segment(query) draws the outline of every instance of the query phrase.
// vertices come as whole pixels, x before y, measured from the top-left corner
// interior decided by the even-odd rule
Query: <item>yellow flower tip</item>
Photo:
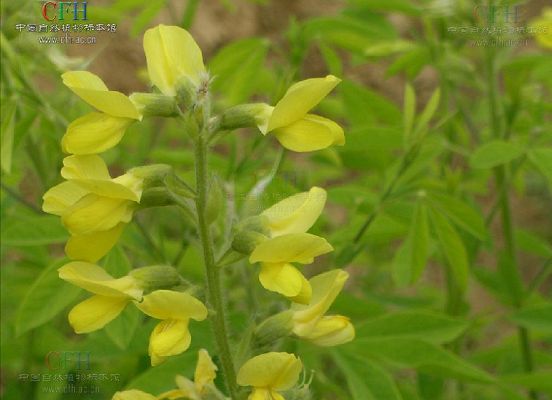
[[[541,15],[535,19],[530,23],[530,27],[535,30],[534,36],[538,43],[543,47],[548,48],[552,48],[552,8],[546,7],[543,11]]]
[[[70,312],[68,316],[69,323],[77,334],[89,333],[102,328],[118,316],[123,310],[129,302],[129,298],[119,297],[111,297],[98,295],[94,295],[88,299],[76,305]]]
[[[355,337],[355,330],[353,325],[347,317],[336,315],[338,316],[325,316],[318,321],[309,334],[303,337],[304,339],[308,340],[317,345],[326,347],[340,345],[352,341]]]
[[[151,365],[156,366],[164,362],[168,357],[180,354],[187,350],[191,343],[191,336],[188,327],[189,320],[166,319],[158,323],[150,335],[149,347],[148,351],[151,359]]]
[[[250,263],[260,262],[269,263],[290,263],[295,262],[303,264],[309,264],[313,262],[315,257],[331,252],[333,248],[324,238],[307,233],[291,233],[263,241],[254,249],[249,258]]]
[[[312,291],[309,283],[299,270],[289,263],[263,263],[259,275],[259,279],[264,288],[271,291],[279,293],[297,302],[308,304]]]
[[[139,120],[142,118],[136,107],[128,97],[121,93],[116,91],[110,91],[100,77],[88,71],[70,71],[62,74],[63,83],[77,95],[86,102],[100,111],[111,116]]]
[[[65,246],[65,252],[68,257],[73,260],[87,261],[93,263],[105,256],[118,241],[123,231],[126,224],[124,223],[120,223],[110,230],[91,233],[92,234],[71,236]]]
[[[164,320],[168,319],[183,320],[193,319],[199,321],[207,319],[208,311],[204,304],[199,300],[187,293],[179,292],[168,290],[156,290],[143,297],[143,301],[135,304],[140,310],[151,317]]]
[[[218,368],[213,362],[208,353],[206,349],[200,349],[198,352],[198,359],[194,376],[194,380],[196,389],[200,394],[204,389],[205,385],[213,383],[216,377],[216,372]]]
[[[155,400],[158,398],[157,397],[145,392],[138,390],[134,389],[132,390],[122,391],[116,392],[112,398],[112,400]]]
[[[241,386],[252,386],[254,389],[253,395],[256,396],[255,391],[267,393],[291,389],[297,382],[300,374],[303,368],[302,363],[295,355],[289,353],[279,352],[269,352],[254,357],[245,362],[238,372],[237,383]]]
[[[324,189],[317,187],[312,187],[309,191],[296,194],[280,201],[264,211],[261,215],[267,217],[270,232],[273,237],[291,233],[303,233],[309,230],[314,224],[322,212],[326,202],[327,194]]]
[[[91,263],[79,261],[74,261],[65,265],[58,269],[59,277],[64,280],[97,295],[128,300],[140,300],[142,296],[142,289],[134,278],[127,276],[117,279],[108,274],[103,268]]]
[[[147,30],[144,35],[143,44],[146,57],[148,73],[151,81],[163,94],[170,96],[174,96],[177,90],[176,86],[179,80],[184,77],[189,79],[193,84],[198,85],[206,72],[203,61],[201,50],[189,32],[182,28],[175,26],[168,26],[162,24]]]

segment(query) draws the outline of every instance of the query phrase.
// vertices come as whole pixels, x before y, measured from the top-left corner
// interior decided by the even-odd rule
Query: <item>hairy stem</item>
[[[208,181],[207,148],[204,135],[200,135],[196,142],[195,154],[196,184],[196,203],[198,218],[198,230],[203,250],[206,278],[206,286],[209,306],[214,312],[210,319],[212,324],[213,330],[225,380],[229,395],[234,400],[238,399],[236,383],[236,375],[230,350],[227,330],[225,318],[224,302],[221,284],[220,271],[215,262],[213,244],[209,225],[206,214],[206,207],[208,199]]]

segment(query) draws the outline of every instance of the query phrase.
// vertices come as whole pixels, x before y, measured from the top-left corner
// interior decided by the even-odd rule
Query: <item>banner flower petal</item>
[[[147,62],[148,73],[151,81],[164,95],[174,96],[176,93],[176,87],[178,80],[182,77],[186,77],[196,85],[199,83],[201,75],[205,72],[201,50],[191,35],[184,29],[174,26],[159,25],[159,26],[147,30],[144,35],[143,44]]]
[[[121,93],[116,91],[110,91],[102,80],[96,75],[87,71],[70,71],[62,74],[63,83],[76,94],[89,104],[98,110],[115,117],[120,117],[139,120],[141,117],[135,106],[128,97]]]

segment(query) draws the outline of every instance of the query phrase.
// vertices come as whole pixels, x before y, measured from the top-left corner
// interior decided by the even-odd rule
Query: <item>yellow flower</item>
[[[295,355],[287,353],[269,352],[249,359],[239,370],[237,378],[237,383],[242,386],[252,386],[253,390],[247,399],[252,400],[285,400],[283,396],[278,392],[287,390],[293,387],[296,383],[303,368],[302,363]]]
[[[324,189],[317,187],[312,187],[308,192],[304,192],[293,195],[275,204],[261,213],[261,215],[267,217],[269,229],[272,237],[278,236],[291,233],[300,233],[307,232],[314,224],[320,215],[325,205],[327,195]]]
[[[342,270],[337,269],[315,276],[309,281],[312,288],[312,298],[309,305],[294,304],[291,309],[294,313],[293,318],[293,331],[295,335],[321,346],[332,346],[348,342],[354,339],[355,333],[354,327],[350,322],[348,318],[341,316],[324,316],[343,287],[345,282],[348,278],[348,273]]]
[[[116,392],[112,398],[112,400],[156,400],[159,398],[157,397],[139,390],[132,389],[134,390],[131,390]]]
[[[535,31],[534,35],[538,43],[542,46],[548,48],[552,48],[552,8],[547,7],[543,11],[541,16],[531,22],[530,27]]]
[[[323,149],[333,145],[344,145],[345,141],[343,129],[338,124],[331,120],[320,116],[307,113],[313,108],[341,81],[333,75],[329,75],[324,78],[314,78],[301,81],[291,86],[283,97],[274,107],[266,106],[263,111],[257,117],[258,127],[263,134],[272,133],[285,148],[298,152],[308,152]]]
[[[135,304],[141,311],[150,316],[162,320],[154,329],[150,337],[149,348],[149,354],[151,358],[151,364],[154,366],[162,363],[166,357],[179,354],[187,350],[191,342],[191,336],[188,327],[190,318],[202,322],[207,316],[208,312],[205,306],[201,301],[186,293],[167,290],[157,290],[143,297],[143,301]]]
[[[43,211],[60,216],[64,225],[72,235],[65,248],[67,255],[72,259],[94,262],[104,256],[113,246],[121,235],[124,225],[130,221],[134,211],[139,203],[142,192],[143,179],[136,176],[131,172],[112,179],[103,160],[98,155],[87,155],[83,156],[69,156],[64,159],[64,166],[61,173],[67,181],[55,186],[46,192],[43,197]]]
[[[62,141],[62,148],[64,152],[81,155],[100,153],[113,147],[120,142],[127,128],[134,122],[142,118],[137,108],[129,98],[120,92],[109,90],[101,78],[87,71],[69,71],[62,75],[63,83],[76,94],[100,112],[92,112],[72,122],[68,127]]]
[[[315,257],[327,253],[333,250],[332,246],[324,239],[306,232],[315,222],[321,213],[326,200],[326,193],[322,188],[314,187],[310,191],[297,194],[284,199],[261,213],[266,219],[271,238],[263,241],[256,246],[250,256],[250,263],[261,262],[261,270],[259,277],[261,284],[268,290],[279,293],[298,303],[308,303],[311,296],[311,288],[309,283],[299,270],[290,263],[311,264]]]
[[[117,279],[108,274],[104,269],[94,264],[74,261],[69,263],[58,269],[60,278],[88,291],[95,295],[73,307],[68,316],[69,322],[76,333],[87,333],[100,329],[119,315],[130,301],[142,299],[142,289],[136,280],[132,276],[127,276]]]
[[[323,238],[307,233],[291,233],[269,239],[260,243],[251,254],[249,259],[250,263],[261,262],[261,270],[259,278],[262,285],[268,290],[279,293],[298,303],[308,303],[311,297],[311,288],[309,283],[299,270],[290,263],[311,264],[315,257],[333,251],[332,246]]]
[[[182,398],[196,400],[201,400],[203,395],[208,394],[208,387],[212,385],[216,377],[217,366],[213,362],[205,348],[198,351],[198,360],[196,366],[194,377],[194,382],[180,375],[176,375],[176,384],[178,388],[164,393],[159,396],[160,399],[178,399]],[[217,391],[214,387],[213,390]]]
[[[148,73],[151,81],[163,94],[170,96],[174,96],[178,85],[182,79],[189,79],[192,84],[199,85],[203,74],[206,74],[201,51],[197,44],[189,33],[184,29],[174,26],[159,25],[146,31],[143,40],[143,44],[147,62]]]

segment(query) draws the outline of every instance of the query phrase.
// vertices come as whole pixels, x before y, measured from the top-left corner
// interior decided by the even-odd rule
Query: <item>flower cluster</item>
[[[354,327],[346,316],[325,315],[349,276],[344,270],[334,270],[320,274],[308,280],[298,266],[313,263],[315,258],[334,250],[324,238],[308,233],[321,214],[326,202],[327,192],[318,186],[286,198],[255,216],[242,221],[235,227],[232,248],[225,253],[247,258],[250,264],[260,263],[259,281],[266,290],[280,294],[292,302],[289,309],[266,320],[257,326],[248,350],[251,357],[234,373],[234,360],[228,350],[224,311],[219,285],[218,271],[223,265],[215,263],[210,226],[217,216],[209,210],[216,209],[216,179],[210,183],[205,161],[209,142],[217,133],[254,126],[263,135],[273,135],[284,148],[297,152],[313,151],[345,143],[343,130],[335,121],[310,113],[341,81],[333,76],[309,79],[293,84],[275,106],[263,103],[238,105],[215,116],[211,115],[209,92],[210,77],[204,65],[201,50],[187,31],[177,27],[160,25],[145,32],[143,43],[149,77],[153,87],[152,93],[135,93],[129,96],[109,90],[101,78],[87,71],[68,71],[61,76],[65,85],[96,110],[72,122],[62,139],[62,150],[69,155],[64,159],[61,174],[65,181],[50,189],[44,196],[43,211],[60,216],[71,236],[65,249],[71,261],[59,269],[60,278],[93,294],[69,312],[69,322],[76,333],[88,333],[102,328],[116,317],[128,306],[134,306],[147,316],[159,320],[150,336],[148,352],[153,366],[187,350],[191,345],[190,320],[212,320],[227,389],[232,398],[239,397],[237,386],[250,387],[249,400],[284,400],[282,393],[295,387],[304,366],[295,354],[263,350],[278,339],[291,336],[322,346],[334,346],[354,339]],[[115,278],[96,264],[116,243],[135,212],[143,208],[161,205],[174,205],[182,208],[196,221],[199,242],[203,248],[207,279],[205,304],[188,291],[184,280],[173,267],[157,265],[133,269],[126,276]],[[117,145],[131,125],[150,116],[179,118],[195,147],[196,163],[196,189],[175,175],[171,167],[160,165],[137,167],[113,179],[99,154]],[[214,385],[217,368],[205,350],[200,349],[194,382],[179,375],[176,379],[176,388],[157,396],[136,390],[117,392],[112,399],[223,399],[227,397]]]

